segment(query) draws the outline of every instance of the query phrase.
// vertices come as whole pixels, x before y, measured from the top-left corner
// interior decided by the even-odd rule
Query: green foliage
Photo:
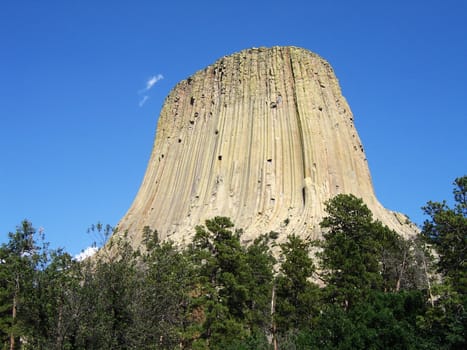
[[[274,275],[274,265],[276,261],[270,250],[270,239],[268,235],[260,235],[246,250],[246,263],[249,275],[246,282],[246,287],[248,291],[247,308],[249,311],[247,320],[250,331],[249,342],[251,342],[255,339],[254,343],[261,340],[260,334],[267,335],[271,327],[271,304]]]
[[[183,333],[186,323],[187,310],[190,300],[189,295],[194,277],[194,270],[189,258],[186,254],[177,250],[173,243],[169,241],[160,243],[154,234],[153,240],[147,242],[147,251],[143,254],[138,276],[136,292],[133,296],[135,303],[134,307],[133,342],[135,348],[144,349],[150,344],[159,349],[174,349],[181,341],[180,333]]]
[[[453,191],[455,202],[454,208],[449,207],[445,201],[441,202],[428,202],[423,209],[426,214],[430,216],[430,219],[425,221],[423,228],[423,234],[429,242],[435,249],[439,257],[438,269],[445,276],[450,278],[464,295],[467,290],[467,264],[466,260],[467,240],[467,176],[456,179],[454,183],[455,187]]]
[[[455,203],[453,208],[449,207],[446,202],[428,202],[423,211],[431,217],[424,223],[422,233],[426,240],[435,250],[438,256],[437,271],[441,274],[442,280],[433,286],[433,293],[436,297],[433,307],[428,310],[426,314],[419,317],[420,327],[436,342],[446,349],[462,349],[466,347],[465,330],[467,326],[467,299],[466,295],[467,287],[466,256],[467,238],[467,176],[455,179],[453,192]]]
[[[416,316],[424,310],[425,305],[422,293],[418,292],[390,293],[371,292],[366,302],[356,304],[352,309],[347,311],[335,304],[327,304],[313,328],[303,329],[288,333],[280,340],[282,344],[292,344],[298,349],[410,349],[427,348],[424,339],[417,333],[416,322]]]
[[[419,328],[424,332],[426,338],[433,344],[437,344],[439,349],[465,349],[466,344],[465,337],[465,330],[467,326],[467,305],[465,296],[457,291],[455,286],[453,286],[452,281],[447,280],[442,283],[436,284],[433,288],[433,292],[436,296],[436,300],[434,306],[428,308],[424,314],[420,314],[417,318]]]
[[[338,304],[347,309],[366,298],[370,290],[382,290],[390,281],[385,281],[383,268],[383,255],[390,252],[390,247],[397,245],[397,235],[378,221],[374,220],[371,212],[361,199],[354,196],[341,194],[328,201],[325,209],[328,214],[322,221],[321,227],[326,230],[323,234],[324,240],[316,243],[322,250],[317,254],[320,260],[321,276],[327,286],[326,288],[329,300]]]
[[[231,231],[234,226],[230,219],[223,217],[217,217],[206,221],[206,227],[197,226],[191,253],[195,263],[198,267],[198,290],[193,302],[194,310],[202,313],[199,338],[194,340],[193,346],[208,346],[213,349],[230,347],[237,343],[246,341],[260,330],[264,333],[269,320],[268,314],[270,297],[272,290],[272,268],[274,261],[269,251],[268,239],[265,235],[257,239],[248,249],[240,243],[241,231]]]
[[[0,339],[3,349],[68,349],[265,349],[464,349],[467,305],[465,294],[465,251],[467,204],[467,176],[455,180],[454,205],[451,209],[446,203],[429,202],[424,210],[431,218],[424,223],[422,235],[412,240],[405,240],[374,219],[362,200],[351,195],[339,195],[326,203],[327,216],[322,221],[323,240],[315,243],[291,234],[284,242],[277,231],[262,235],[248,245],[241,243],[242,234],[227,217],[216,217],[197,227],[192,243],[187,249],[181,249],[169,241],[160,241],[156,230],[147,227],[143,229],[144,247],[134,251],[125,235],[108,239],[106,250],[82,262],[74,261],[64,250],[51,251],[26,219],[0,248]],[[98,224],[89,230],[107,240],[111,227]],[[279,262],[272,256],[271,247],[277,251]]]
[[[79,320],[74,317],[74,300],[72,292],[79,288],[78,280],[74,277],[77,267],[77,262],[73,261],[70,255],[60,250],[50,252],[45,267],[35,271],[34,284],[34,292],[29,295],[27,299],[28,309],[28,319],[29,331],[27,335],[27,344],[26,348],[37,349],[64,349],[73,335],[73,330],[76,326]]]
[[[31,322],[35,321],[33,317],[35,303],[30,302],[36,298],[36,271],[42,267],[47,254],[45,245],[39,246],[36,239],[36,231],[28,220],[24,220],[17,228],[15,233],[9,233],[9,241],[1,246],[0,251],[0,274],[2,277],[2,289],[0,293],[0,310],[2,317],[0,332],[3,344],[9,343],[11,347],[16,347],[20,346],[21,342],[20,336],[31,334]]]
[[[76,342],[78,348],[89,349],[106,349],[127,348],[132,341],[128,331],[133,323],[133,317],[132,308],[137,285],[136,276],[136,264],[133,251],[127,242],[123,240],[112,242],[115,246],[109,248],[111,253],[97,256],[94,260],[85,261],[81,267],[81,283],[82,287],[79,291],[81,317]]]
[[[310,256],[311,242],[300,238],[294,235],[290,235],[286,242],[280,245],[281,251],[281,261],[280,272],[276,279],[276,307],[274,316],[279,333],[284,333],[290,329],[297,329],[311,326],[313,318],[317,316],[317,302],[319,299],[319,288],[310,280],[315,272],[315,268],[312,260]]]

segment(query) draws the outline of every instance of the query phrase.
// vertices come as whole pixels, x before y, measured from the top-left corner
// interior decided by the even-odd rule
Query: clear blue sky
[[[264,1],[138,1],[4,0],[0,9],[0,242],[25,218],[31,220],[36,228],[43,227],[52,247],[63,247],[73,255],[90,245],[95,238],[86,234],[86,229],[98,220],[115,226],[129,207],[141,183],[152,147],[157,120],[164,98],[176,83],[225,55],[254,46],[293,45],[306,48],[323,56],[334,68],[354,115],[357,128],[364,145],[378,198],[388,208],[406,213],[419,225],[424,219],[420,207],[428,201],[450,199],[453,179],[467,173],[467,0],[317,1],[312,0]],[[149,91],[143,91],[149,78],[160,75],[164,76]]]

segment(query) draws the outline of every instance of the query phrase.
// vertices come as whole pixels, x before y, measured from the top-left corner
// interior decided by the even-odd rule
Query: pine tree
[[[441,202],[434,202],[430,201],[422,210],[431,218],[424,222],[423,229],[423,234],[427,240],[435,249],[439,257],[438,268],[439,272],[450,279],[459,291],[464,294],[467,292],[467,264],[466,260],[467,242],[467,175],[456,179],[454,183],[455,187],[453,191],[455,202],[454,208],[449,207],[445,201]]]
[[[156,231],[146,227],[144,231],[145,245],[146,249],[143,253],[139,261],[136,293],[133,297],[135,301],[133,332],[133,347],[139,349],[153,348],[162,349],[173,349],[184,342],[183,336],[186,326],[186,315],[189,302],[189,294],[192,285],[193,275],[193,269],[189,257],[181,251],[170,241],[160,242]]]
[[[132,342],[130,330],[133,324],[133,310],[135,301],[134,297],[137,288],[136,253],[129,244],[124,234],[120,239],[111,241],[106,254],[101,254],[91,260],[86,260],[80,264],[80,277],[79,304],[80,324],[75,337],[76,349],[122,349],[129,348]]]
[[[202,315],[202,324],[200,338],[195,341],[196,347],[204,343],[212,347],[220,347],[236,338],[245,338],[247,334],[242,322],[245,316],[248,291],[245,284],[246,278],[246,264],[244,251],[240,243],[240,231],[231,231],[234,225],[228,217],[216,217],[210,220],[206,220],[206,227],[197,225],[195,236],[193,240],[193,249],[192,253],[196,263],[199,267],[199,294],[193,304]]]
[[[455,179],[453,192],[455,203],[454,207],[449,207],[446,201],[440,202],[428,202],[423,210],[430,218],[424,222],[422,233],[429,244],[436,252],[438,259],[436,263],[437,271],[441,276],[442,280],[433,286],[433,292],[436,296],[432,302],[432,306],[420,321],[420,326],[426,331],[428,336],[438,343],[440,348],[459,349],[464,349],[466,346],[465,329],[467,329],[467,299],[466,295],[467,287],[466,253],[467,247],[467,176]]]
[[[228,217],[216,217],[206,221],[206,226],[198,226],[189,253],[192,257],[198,277],[192,293],[193,297],[191,305],[193,321],[191,329],[191,333],[194,340],[191,345],[194,349],[208,347],[212,349],[229,348],[243,348],[248,345],[259,349],[266,345],[266,335],[269,330],[271,320],[270,315],[270,304],[272,289],[273,268],[274,260],[269,249],[269,241],[267,236],[261,236],[248,247],[240,244],[241,230],[233,230],[234,225]]]
[[[370,290],[384,290],[383,267],[383,254],[386,248],[396,240],[396,234],[378,221],[374,221],[371,212],[361,199],[352,195],[340,194],[328,201],[325,209],[328,215],[321,221],[321,227],[325,230],[323,234],[324,239],[317,244],[322,250],[318,253],[322,274],[329,300],[343,306],[346,310],[356,303],[365,299],[368,295]]]
[[[274,265],[276,261],[271,252],[270,247],[271,242],[270,235],[262,235],[255,239],[251,245],[246,248],[246,261],[248,269],[247,288],[248,292],[247,306],[249,313],[247,321],[251,334],[257,334],[258,337],[270,334],[272,326],[271,303],[273,297],[274,279]]]
[[[313,320],[318,314],[320,296],[318,286],[311,281],[315,271],[315,267],[311,255],[312,242],[300,238],[294,235],[289,235],[287,241],[280,245],[280,269],[276,281],[275,293],[276,295],[276,305],[274,317],[279,333],[285,334],[290,331],[311,327]]]
[[[19,347],[21,342],[20,337],[26,338],[28,331],[27,323],[28,311],[26,307],[28,300],[34,293],[34,278],[35,270],[39,264],[42,257],[41,253],[41,249],[37,244],[35,238],[36,231],[28,220],[24,220],[17,228],[16,233],[9,233],[9,241],[1,246],[1,270],[0,274],[5,278],[3,283],[5,288],[1,293],[3,298],[1,303],[2,309],[8,313],[3,315],[3,332],[8,333],[9,343],[9,349],[13,350]]]

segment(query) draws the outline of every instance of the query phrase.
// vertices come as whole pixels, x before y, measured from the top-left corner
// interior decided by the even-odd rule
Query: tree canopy
[[[430,201],[423,209],[428,217],[417,237],[403,238],[376,220],[362,199],[349,194],[337,195],[325,204],[327,214],[321,222],[322,240],[314,241],[293,235],[284,238],[277,232],[265,233],[250,243],[242,241],[242,233],[228,217],[215,217],[196,227],[190,244],[184,249],[169,241],[160,242],[157,230],[147,227],[143,231],[145,246],[134,250],[124,235],[110,241],[112,248],[84,261],[76,261],[62,249],[52,250],[29,221],[24,220],[0,247],[0,339],[3,349],[224,349],[465,349],[466,295],[465,257],[467,224],[467,175],[454,181],[454,204]],[[98,224],[94,229],[110,233],[112,228]]]

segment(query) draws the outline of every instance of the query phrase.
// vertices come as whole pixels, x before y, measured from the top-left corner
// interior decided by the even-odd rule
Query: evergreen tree
[[[189,253],[192,257],[199,277],[192,293],[194,297],[191,306],[192,322],[191,332],[193,341],[192,348],[207,348],[214,349],[240,347],[253,344],[258,347],[265,342],[265,329],[270,325],[270,298],[272,291],[272,266],[274,261],[270,253],[266,236],[261,237],[248,248],[240,244],[241,230],[233,231],[234,225],[228,217],[216,217],[206,221],[206,226],[198,226],[193,241],[192,247]]]
[[[467,264],[466,260],[467,242],[467,175],[456,179],[454,183],[455,187],[453,191],[455,202],[454,208],[449,207],[445,201],[441,202],[434,202],[430,201],[422,210],[431,218],[424,222],[423,229],[423,234],[436,251],[439,257],[438,268],[439,272],[450,279],[459,291],[464,294],[467,292]]]
[[[249,276],[246,281],[248,293],[247,303],[247,307],[249,311],[249,315],[246,321],[251,333],[257,337],[271,334],[272,326],[271,304],[273,296],[274,280],[274,265],[276,261],[271,252],[270,247],[270,235],[262,235],[256,238],[252,244],[246,248],[246,261]]]
[[[425,306],[423,293],[417,291],[393,293],[386,293],[378,291],[371,291],[366,301],[355,304],[352,309],[346,310],[336,304],[329,304],[323,305],[323,309],[312,328],[304,329],[288,334],[286,338],[280,340],[288,346],[284,348],[307,349],[346,349],[350,350],[359,349],[363,350],[370,349],[435,349],[417,332],[417,317],[424,312]]]
[[[177,249],[171,241],[159,242],[157,231],[152,231],[148,226],[143,232],[146,249],[142,254],[138,267],[138,286],[133,297],[135,301],[133,332],[133,347],[139,349],[173,349],[184,342],[183,335],[187,326],[186,321],[186,316],[189,300],[189,294],[191,290],[193,277],[193,268],[187,255]]]
[[[390,244],[396,240],[396,234],[378,221],[374,221],[371,212],[362,200],[352,195],[340,194],[328,201],[325,209],[328,215],[321,221],[321,227],[326,230],[323,234],[324,239],[318,244],[322,250],[318,254],[322,271],[322,278],[326,285],[326,289],[329,300],[338,304],[347,309],[359,301],[365,300],[370,290],[384,290],[383,267],[383,253]]]
[[[436,297],[431,306],[420,321],[420,325],[431,339],[441,348],[450,349],[462,349],[466,348],[465,330],[467,326],[467,299],[466,295],[467,285],[466,257],[467,241],[467,176],[455,179],[453,192],[455,203],[454,207],[449,207],[446,202],[428,202],[423,209],[430,218],[424,222],[422,233],[426,240],[435,250],[437,257],[437,272],[441,274],[441,281],[433,285],[433,293]]]
[[[34,289],[27,299],[26,303],[28,310],[28,329],[27,348],[38,350],[41,349],[61,349],[70,348],[79,322],[78,316],[76,312],[76,296],[80,281],[77,277],[78,262],[72,260],[71,256],[59,249],[60,250],[50,252],[45,265],[39,269],[35,271],[34,282]]]
[[[105,254],[101,254],[91,260],[87,260],[81,263],[80,289],[79,293],[80,323],[77,331],[75,345],[76,349],[128,349],[133,340],[130,331],[133,324],[133,312],[137,283],[136,262],[135,253],[124,236],[120,239],[111,241]]]
[[[245,328],[241,322],[245,316],[247,297],[248,292],[245,284],[246,278],[246,265],[245,256],[240,241],[240,232],[230,230],[235,226],[228,217],[216,217],[211,220],[206,220],[206,227],[197,226],[195,236],[193,240],[193,255],[199,268],[199,284],[196,298],[193,304],[197,313],[201,313],[201,320],[200,337],[193,342],[195,347],[207,346],[214,347],[220,347],[236,338],[242,339],[247,336]]]
[[[0,251],[0,275],[2,278],[2,286],[0,306],[1,317],[2,321],[0,321],[3,344],[8,344],[8,348],[13,350],[21,347],[21,337],[25,341],[29,333],[30,327],[28,327],[29,319],[28,301],[34,294],[34,283],[35,271],[44,259],[44,255],[41,247],[37,244],[35,236],[36,232],[32,225],[29,221],[25,220],[17,227],[16,233],[9,233],[9,241],[1,246]]]
[[[312,246],[311,242],[294,235],[290,235],[285,243],[280,245],[280,259],[281,263],[279,273],[276,279],[276,306],[274,316],[278,332],[284,334],[290,331],[311,327],[313,320],[319,312],[319,287],[310,281],[316,270],[310,255]]]

